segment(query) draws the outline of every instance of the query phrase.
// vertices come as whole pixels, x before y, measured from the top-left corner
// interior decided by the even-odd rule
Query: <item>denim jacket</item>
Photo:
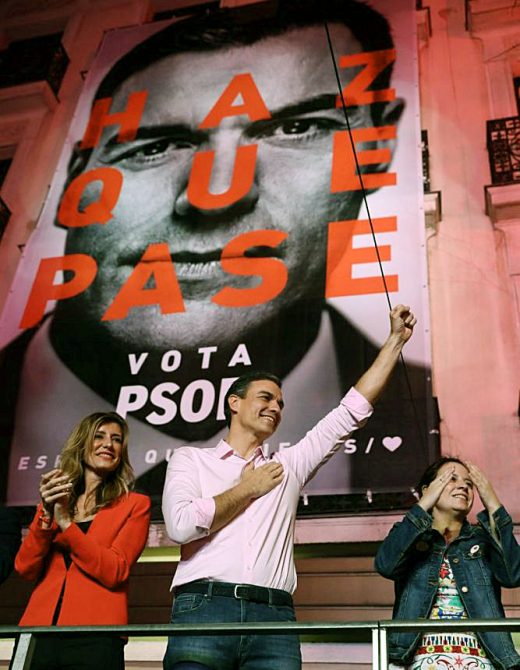
[[[395,581],[394,619],[428,619],[438,588],[440,566],[444,556],[448,556],[460,596],[469,618],[501,618],[505,616],[501,601],[500,587],[515,587],[520,585],[520,547],[514,538],[512,520],[503,506],[494,513],[495,535],[491,531],[488,512],[480,512],[477,526],[465,521],[458,537],[448,546],[439,532],[432,528],[432,517],[417,504],[410,509],[401,522],[396,523],[378,550],[375,561],[376,570],[383,576]],[[511,637],[507,632],[480,632],[477,636],[490,661],[497,667],[505,669],[520,665],[520,657],[515,650]],[[397,663],[410,663],[422,633],[404,630],[390,633],[388,639],[389,659]]]

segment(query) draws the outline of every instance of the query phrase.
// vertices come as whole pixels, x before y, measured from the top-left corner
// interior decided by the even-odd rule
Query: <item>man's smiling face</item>
[[[107,128],[99,145],[93,151],[84,171],[100,167],[116,168],[123,174],[123,186],[110,222],[69,231],[66,252],[91,254],[98,263],[98,275],[92,287],[75,299],[76,309],[88,320],[100,324],[102,315],[150,243],[167,243],[185,304],[185,312],[162,316],[155,305],[131,309],[126,319],[102,322],[102,327],[128,351],[147,343],[148,349],[191,348],[210,341],[214,344],[229,342],[230,332],[237,342],[281,312],[305,300],[323,301],[328,222],[358,216],[359,192],[330,194],[333,135],[344,128],[343,111],[335,106],[337,87],[322,26],[310,26],[258,41],[252,45],[169,56],[130,76],[115,92],[111,112],[125,111],[130,93],[147,89],[148,97],[136,141],[116,143],[117,125]],[[225,286],[246,289],[259,285],[259,277],[225,274],[218,261],[223,248],[238,235],[260,229],[277,230],[287,234],[287,239],[271,251],[266,247],[254,250],[253,255],[269,255],[285,263],[289,281],[279,296],[258,306],[237,308],[219,306],[210,299]],[[225,193],[232,183],[237,147],[257,144],[254,182],[248,192],[234,204],[214,211],[190,206],[185,193],[195,152],[214,151],[210,192]],[[199,127],[235,75],[249,72],[272,117],[254,122],[248,115],[228,116],[215,128],[204,130]],[[332,34],[344,55],[362,50],[346,26],[332,25]],[[352,126],[372,126],[369,106],[351,110]],[[99,199],[99,181],[86,188],[81,207]],[[348,68],[342,71],[344,85],[354,74]],[[233,105],[242,103],[239,95]]]
[[[234,395],[230,396],[230,406],[232,413],[232,428],[238,423],[242,429],[252,434],[261,442],[274,433],[280,423],[284,405],[282,393],[280,387],[270,380],[258,380],[250,383],[244,398]]]

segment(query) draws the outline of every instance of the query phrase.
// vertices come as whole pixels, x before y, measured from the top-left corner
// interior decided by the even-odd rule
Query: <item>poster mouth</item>
[[[215,277],[222,274],[220,260],[197,260],[188,262],[178,261],[174,261],[177,277],[182,281],[188,281],[194,279],[202,279]]]
[[[224,280],[230,277],[230,273],[226,273],[222,266],[222,261],[229,261],[243,265],[244,272],[236,273],[242,275],[242,281],[249,275],[254,276],[254,268],[248,273],[247,268],[249,259],[284,259],[284,254],[277,248],[261,245],[247,248],[243,255],[227,254],[224,248],[201,252],[170,250],[167,254],[164,250],[152,256],[143,257],[144,251],[125,255],[121,260],[118,266],[127,270],[135,268],[139,264],[164,264],[173,265],[177,279],[181,282],[187,282],[207,279]]]

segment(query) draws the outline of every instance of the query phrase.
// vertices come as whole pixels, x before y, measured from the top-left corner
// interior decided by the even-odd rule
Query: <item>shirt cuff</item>
[[[199,498],[194,500],[193,499],[193,504],[195,516],[195,525],[198,527],[209,531],[214,519],[216,506],[214,498]]]
[[[356,389],[352,387],[343,398],[341,402],[349,408],[349,409],[357,414],[363,415],[367,417],[371,415],[373,411],[373,405]]]
[[[42,528],[41,519],[43,516],[47,516],[42,505],[40,503],[37,507],[36,513],[30,525],[30,529],[35,533],[44,536],[51,532],[55,534],[60,529],[57,525],[55,520],[53,518],[50,528]]]

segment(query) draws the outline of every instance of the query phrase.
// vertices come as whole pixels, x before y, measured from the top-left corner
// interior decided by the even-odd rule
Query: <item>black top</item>
[[[53,625],[56,625],[59,615],[61,608],[63,596],[65,586],[65,582],[64,582],[60,595],[59,599],[57,603],[53,618]],[[81,531],[86,534],[88,531],[94,519],[86,521],[76,522],[76,524]],[[66,565],[67,571],[72,563],[72,561],[69,552],[63,551],[63,557]]]
[[[83,533],[87,533],[94,519],[86,521],[75,522],[78,527]],[[63,552],[63,555],[67,569],[71,566],[72,560],[69,552]],[[60,599],[61,602],[61,596]]]

